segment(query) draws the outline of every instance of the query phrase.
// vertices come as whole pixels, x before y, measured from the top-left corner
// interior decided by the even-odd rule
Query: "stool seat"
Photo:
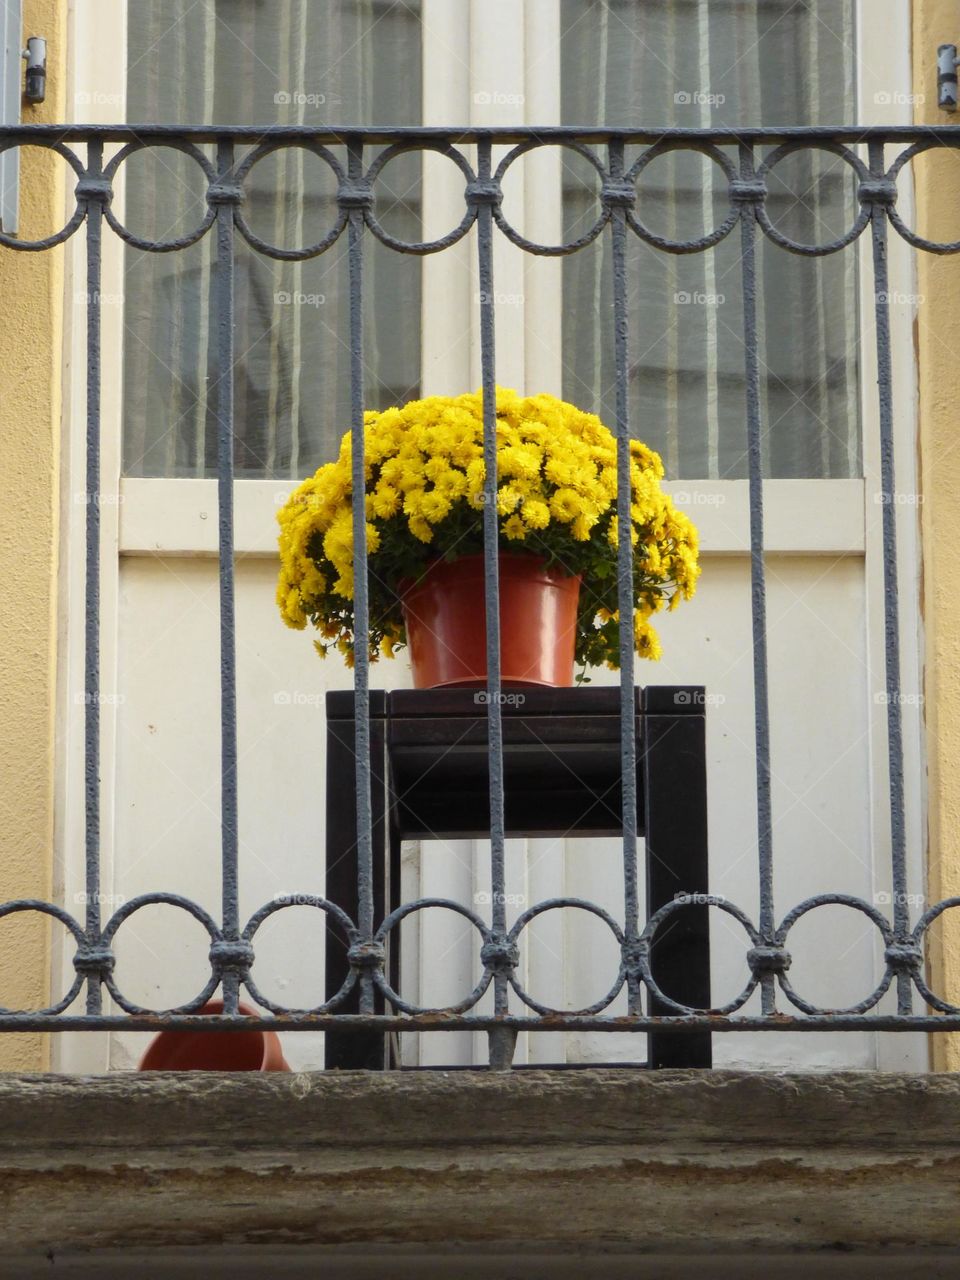
[[[619,689],[531,689],[507,691],[502,707],[505,790],[505,824],[507,835],[532,837],[560,835],[611,836],[621,834],[621,806]],[[383,705],[393,794],[397,797],[396,829],[402,839],[427,839],[435,832],[447,838],[485,838],[489,827],[487,709],[482,696],[470,688],[389,692]],[[329,717],[353,720],[353,693],[332,693],[327,700]],[[638,711],[634,730],[639,736],[641,719]]]

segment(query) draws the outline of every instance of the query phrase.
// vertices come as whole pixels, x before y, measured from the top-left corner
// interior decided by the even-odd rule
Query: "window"
[[[854,0],[615,0],[562,0],[562,111],[564,123],[661,127],[798,126],[854,121]],[[746,476],[740,232],[738,228],[707,252],[667,255],[630,234],[628,272],[631,301],[631,421],[638,434],[661,452],[670,478],[732,479]],[[781,478],[850,478],[861,474],[857,349],[857,269],[853,252],[813,259],[790,254],[764,237],[758,245],[758,301],[766,475]],[[615,420],[609,236],[564,259],[564,395]],[[854,171],[838,157],[820,149],[787,156],[770,175],[767,208],[774,225],[795,240],[813,245],[841,237],[856,216]],[[707,235],[724,220],[729,206],[720,166],[695,153],[675,151],[653,161],[640,177],[636,215],[650,231],[673,240],[688,241]],[[586,163],[571,153],[564,178],[566,239],[584,233],[595,219],[595,192]]]
[[[599,57],[627,59],[622,23],[632,16],[652,54],[633,42],[629,124],[909,122],[909,105],[878,107],[877,89],[910,90],[909,15],[901,0],[872,0],[858,35],[859,107],[851,105],[852,57],[842,48],[852,5],[675,0],[567,4],[562,0],[433,0],[410,4],[197,2],[77,6],[74,85],[92,102],[120,103],[127,49],[128,120],[394,122],[433,124],[560,123],[601,120],[614,84]],[[124,897],[167,886],[219,911],[219,809],[207,788],[219,755],[216,482],[209,478],[216,417],[210,237],[181,254],[131,250],[104,233],[103,330],[104,549],[101,590],[103,682],[119,699],[103,707],[104,892]],[[888,824],[882,702],[882,551],[872,335],[866,332],[858,370],[855,316],[845,313],[857,248],[821,260],[796,258],[761,240],[761,331],[770,457],[767,492],[768,604],[775,741],[778,899],[787,905],[828,886],[868,896],[884,890],[882,838]],[[321,890],[316,850],[324,790],[317,704],[324,688],[349,687],[353,674],[280,625],[273,608],[276,501],[329,454],[347,422],[343,243],[302,265],[264,258],[238,243],[238,464],[236,518],[242,897],[251,909],[278,893]],[[666,260],[630,236],[634,428],[663,449],[675,496],[701,527],[706,567],[696,606],[664,619],[667,661],[637,675],[655,684],[703,683],[715,698],[708,720],[711,883],[730,900],[749,905],[757,889],[753,837],[741,821],[755,781],[750,673],[748,511],[739,441],[745,436],[737,231],[714,251]],[[503,383],[565,394],[611,414],[609,264],[590,248],[563,259],[526,259],[497,234],[497,375]],[[400,334],[367,310],[368,402],[379,405],[417,394],[420,362],[429,392],[456,393],[478,384],[475,236],[424,260],[391,252],[365,236],[365,273],[380,314],[405,315]],[[532,841],[509,848],[510,881],[533,901],[575,895],[618,911],[623,892],[619,844]],[[113,210],[129,227],[163,236],[195,228],[205,211],[191,161],[159,147],[122,165]],[[209,944],[202,930],[180,935],[159,994],[155,954],[168,956],[169,918],[161,907],[122,936],[125,991],[147,1003],[191,998]],[[82,724],[69,692],[83,686],[83,611],[76,610],[64,660],[62,852],[65,902],[84,890]],[[301,245],[329,225],[330,180],[319,159],[302,157],[317,194],[309,210],[278,208],[271,191],[298,188],[300,171],[270,157],[250,175],[244,216],[274,244]],[[65,571],[78,599],[85,566],[83,511],[69,496],[84,487],[85,349],[81,309],[67,305],[69,396],[64,454]],[[753,1065],[923,1065],[923,1037],[793,1038],[762,1034]],[[692,236],[720,212],[703,199],[703,165],[685,156],[659,159],[642,177],[637,212],[653,229]],[[838,162],[824,152],[812,199],[793,159],[769,183],[779,222],[801,238],[826,240],[850,212]],[[489,886],[487,854],[480,844],[426,845],[405,861],[405,900],[425,894],[466,902]],[[461,935],[447,912],[422,912],[413,955],[446,955],[443,966],[425,967],[416,998],[445,1007],[475,979],[472,927]],[[561,239],[559,150],[551,148],[514,169],[504,209],[516,226],[547,244]],[[528,970],[530,991],[584,1005],[601,995],[602,963],[574,966],[550,989],[567,926],[573,955],[593,944],[589,921],[564,924],[551,912]],[[290,912],[258,962],[305,1006],[315,999],[324,959],[314,912]],[[892,308],[900,487],[910,492],[915,458],[910,308]],[[464,183],[446,159],[425,161],[424,229],[439,236],[460,220]],[[134,1062],[140,1048],[123,1033],[106,1039],[64,1036],[62,1068],[91,1071]],[[419,171],[404,183],[387,167],[395,207],[378,211],[391,227],[420,228]],[[743,947],[718,922],[716,996],[735,993]],[[843,962],[852,1001],[877,980],[870,936]],[[634,1036],[615,1047],[572,1036],[560,1058],[635,1057]],[[905,670],[916,670],[916,581],[903,574]],[[898,236],[890,240],[891,290],[911,293],[912,254]],[[84,288],[83,239],[67,244],[67,302]],[[916,562],[914,509],[897,508],[904,565]],[[920,805],[911,812],[911,884],[922,885]],[[316,1037],[289,1037],[298,1068],[322,1063]],[[451,1036],[424,1037],[421,1064],[449,1062]],[[725,1065],[743,1066],[743,1038],[717,1037]],[[558,1044],[531,1041],[519,1059],[558,1061]],[[921,777],[919,719],[913,728],[907,777]],[[724,294],[723,304],[672,301],[681,291]],[[864,479],[859,474],[858,381],[864,398]],[[379,666],[374,681],[403,685],[406,667]],[[663,196],[680,175],[690,194],[671,209]],[[577,157],[567,153],[567,212],[576,193]],[[645,356],[645,347],[672,326],[672,348]],[[909,185],[902,179],[900,213],[913,226]],[[307,300],[272,306],[274,293],[299,290]],[[473,1036],[464,1034],[457,1061],[473,1061]],[[749,51],[763,22],[769,54]],[[826,342],[837,370],[816,355]],[[583,366],[572,334],[590,350]],[[862,851],[878,847],[877,872]],[[873,297],[859,300],[868,326]],[[677,360],[672,396],[664,379]]]
[[[327,3],[226,0],[185,8],[176,0],[128,7],[127,119],[132,122],[263,124],[421,122],[421,41],[419,0],[331,0]],[[237,237],[235,410],[237,475],[250,478],[298,478],[328,459],[349,421],[346,235],[324,254],[301,262],[265,257]],[[215,473],[218,370],[215,363],[214,237],[210,234],[184,252],[161,254],[126,247],[123,415],[123,470],[130,476],[197,477]],[[380,302],[420,315],[420,264],[365,238],[367,404],[375,409],[418,393],[421,343],[417,324],[395,325]],[[285,250],[318,242],[335,220],[335,178],[326,162],[302,148],[288,148],[259,160],[248,176],[243,214],[255,235]],[[124,223],[136,234],[156,241],[186,235],[204,215],[204,180],[195,161],[168,148],[152,148],[126,161]],[[402,155],[378,179],[377,214],[391,232],[418,239],[420,163]],[[333,149],[345,167],[344,148]]]

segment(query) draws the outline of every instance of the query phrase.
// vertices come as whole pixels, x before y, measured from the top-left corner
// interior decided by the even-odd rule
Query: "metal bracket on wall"
[[[958,49],[956,44],[943,44],[938,47],[937,67],[938,103],[939,109],[953,112],[957,111],[958,93],[958,77],[957,73],[958,57]]]
[[[33,36],[27,39],[27,46],[21,55],[26,62],[24,97],[29,104],[39,104],[45,100],[46,77],[46,38]]]

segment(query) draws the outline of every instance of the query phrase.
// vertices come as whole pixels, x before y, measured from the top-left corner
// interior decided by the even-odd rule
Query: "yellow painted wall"
[[[0,575],[5,603],[0,615],[0,899],[50,896],[52,880],[56,647],[56,608],[63,276],[63,250],[27,254],[0,247],[0,332],[4,336],[0,380],[0,437],[3,443],[3,465],[0,469]],[[0,921],[0,1005],[17,1008],[39,1007],[49,1002],[50,968],[49,931],[42,918],[33,913]],[[24,37],[35,34],[48,38],[47,101],[23,111],[24,121],[55,122],[65,119],[65,62],[66,0],[24,0]],[[34,149],[22,154],[21,237],[50,233],[63,224],[63,164],[51,154]],[[0,1070],[36,1070],[47,1066],[49,1037],[29,1033],[0,1035]]]
[[[937,256],[918,254],[918,291],[921,296],[916,332],[919,366],[921,513],[923,538],[924,620],[926,636],[925,705],[929,778],[929,851],[928,894],[932,902],[960,893],[960,469],[960,256]],[[913,42],[914,92],[923,97],[914,110],[917,124],[960,124],[960,112],[955,117],[938,110],[935,61],[938,44],[960,41],[960,9],[954,0],[914,0]],[[941,241],[960,240],[960,151],[922,158],[914,165],[919,226],[923,235]],[[960,1002],[960,913],[948,913],[932,938],[928,962],[933,989],[954,1002]],[[960,1035],[934,1036],[934,1066],[942,1070],[960,1069]]]

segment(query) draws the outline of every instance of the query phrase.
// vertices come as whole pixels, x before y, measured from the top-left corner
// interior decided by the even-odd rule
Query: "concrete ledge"
[[[249,1075],[128,1074],[91,1078],[32,1075],[0,1077],[0,1218],[6,1259],[62,1259],[91,1250],[266,1246],[359,1250],[390,1245],[416,1249],[632,1253],[652,1256],[823,1252],[941,1257],[960,1242],[960,1076],[860,1073],[820,1075],[591,1070],[562,1072]]]

